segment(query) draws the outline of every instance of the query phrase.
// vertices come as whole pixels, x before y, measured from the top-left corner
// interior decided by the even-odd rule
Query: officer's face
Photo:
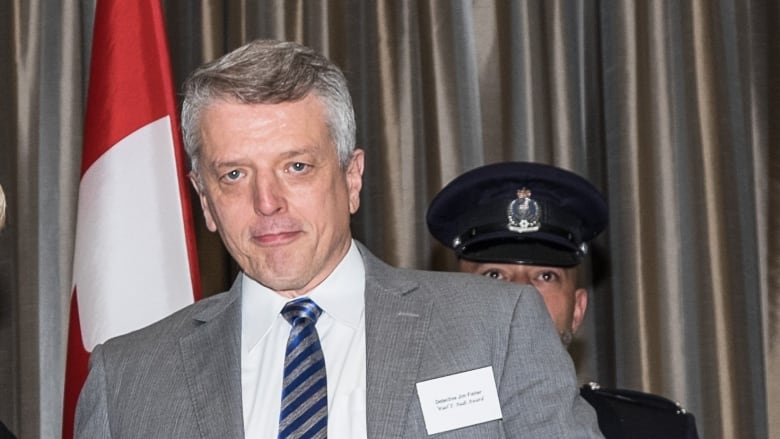
[[[481,263],[460,259],[459,264],[460,271],[483,275],[491,278],[513,282],[520,284],[531,284],[540,292],[556,328],[565,344],[570,340],[570,336],[580,327],[587,305],[587,290],[576,287],[577,277],[576,268],[568,268],[496,263]]]

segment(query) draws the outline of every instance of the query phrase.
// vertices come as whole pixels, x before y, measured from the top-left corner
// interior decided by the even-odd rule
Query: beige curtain
[[[585,326],[572,349],[581,379],[653,392],[677,400],[696,415],[701,438],[780,438],[780,249],[778,204],[780,189],[780,87],[774,79],[780,74],[780,7],[775,0],[417,0],[280,0],[212,1],[164,0],[174,72],[178,83],[194,67],[256,37],[292,39],[322,50],[343,67],[351,85],[358,117],[358,140],[368,156],[361,210],[353,220],[354,234],[388,262],[407,267],[447,270],[454,268],[452,257],[428,236],[423,213],[437,189],[463,171],[482,164],[506,160],[532,160],[559,165],[587,176],[609,196],[611,224],[583,273],[592,295]],[[0,419],[21,437],[58,437],[83,106],[94,0],[16,1],[0,3],[0,71],[6,105],[0,107],[0,181],[9,196],[10,225],[0,236],[0,395]],[[236,270],[217,238],[200,225],[198,241],[204,291],[208,294],[225,289]]]

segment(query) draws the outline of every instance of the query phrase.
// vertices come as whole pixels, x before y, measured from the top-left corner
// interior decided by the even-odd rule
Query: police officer
[[[578,287],[577,267],[587,255],[589,242],[604,230],[608,222],[608,209],[604,196],[587,180],[567,170],[544,164],[524,162],[507,162],[483,166],[462,174],[442,189],[432,201],[427,213],[427,223],[432,236],[456,253],[460,271],[475,273],[501,280],[534,285],[542,296],[563,344],[568,346],[584,318],[588,302],[587,290]],[[636,391],[616,389],[603,389],[593,382],[582,387],[581,394],[596,409],[600,427],[606,438],[677,438],[694,439],[698,437],[693,415],[684,411],[679,405],[663,397]]]

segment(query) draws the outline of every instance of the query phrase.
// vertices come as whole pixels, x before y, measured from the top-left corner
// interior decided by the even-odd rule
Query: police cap
[[[533,265],[571,267],[577,265],[587,253],[588,242],[604,230],[608,222],[608,211],[605,198],[589,181],[569,171],[545,164],[525,162],[504,162],[476,168],[457,177],[441,190],[431,202],[426,216],[428,227],[433,236],[443,244],[453,249],[458,257],[479,262],[510,263]]]

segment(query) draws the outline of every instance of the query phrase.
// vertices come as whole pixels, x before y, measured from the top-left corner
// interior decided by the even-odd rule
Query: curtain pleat
[[[440,188],[462,172],[483,164],[509,160],[530,160],[558,165],[586,176],[609,197],[610,227],[594,244],[592,255],[580,272],[590,292],[589,312],[571,350],[581,380],[654,392],[676,400],[696,415],[701,438],[780,437],[780,297],[780,219],[780,84],[780,43],[774,30],[780,22],[780,7],[775,0],[651,1],[580,0],[328,0],[266,0],[260,1],[164,0],[175,81],[180,83],[193,68],[257,37],[296,40],[324,52],[342,67],[349,81],[357,114],[358,146],[366,150],[366,171],[360,211],[353,217],[353,234],[390,264],[424,269],[455,270],[452,254],[429,237],[424,217],[427,205]],[[9,88],[0,115],[0,181],[9,196],[9,226],[0,235],[0,353],[0,418],[23,438],[59,436],[65,342],[84,97],[95,0],[52,2],[14,0],[0,4],[0,54],[8,61],[0,67],[0,78]],[[207,231],[196,202],[197,237],[204,294],[225,290],[238,270],[216,235]]]
[[[80,170],[82,120],[85,73],[82,62],[82,16],[78,1],[67,0],[60,2],[23,1],[4,2],[0,8],[3,29],[0,41],[5,66],[2,72],[3,94],[0,166],[0,182],[9,198],[8,228],[1,232],[0,257],[0,347],[0,394],[6,395],[0,406],[0,419],[20,437],[55,437],[60,435],[65,344],[67,332],[67,305],[70,288],[77,188]]]

